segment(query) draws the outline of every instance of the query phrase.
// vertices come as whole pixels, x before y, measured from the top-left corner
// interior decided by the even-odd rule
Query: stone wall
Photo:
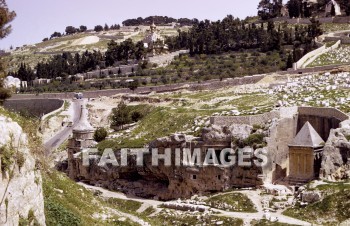
[[[350,37],[342,36],[334,36],[332,37],[325,37],[325,41],[328,42],[339,41],[340,39],[341,43],[342,44],[350,44]]]
[[[294,63],[293,67],[295,70],[303,68],[305,68],[311,63],[318,57],[323,54],[327,53],[327,52],[337,48],[340,46],[341,42],[339,39],[335,44],[330,47],[327,48],[326,45],[324,45],[319,48],[308,53],[301,58],[298,62]]]
[[[215,89],[222,88],[228,86],[232,86],[256,83],[266,76],[264,75],[255,75],[253,76],[247,76],[239,78],[228,79],[221,81],[216,79],[207,81],[200,83],[196,82],[188,83],[181,83],[165,85],[155,86],[140,87],[135,90],[134,93],[145,94],[153,92],[159,92],[157,93],[174,91],[182,89],[194,90],[198,90]],[[68,92],[66,93],[46,93],[37,95],[35,94],[16,94],[11,97],[10,100],[38,99],[70,99],[74,97],[74,92]],[[134,92],[127,88],[123,88],[121,89],[98,90],[94,91],[86,91],[82,92],[85,98],[97,98],[103,96],[112,96],[118,94],[132,93]]]
[[[328,23],[339,23],[343,24],[346,23],[350,23],[350,16],[346,16],[342,17],[324,17],[316,18],[321,24]],[[311,23],[310,19],[306,18],[294,18],[284,17],[280,17],[278,18],[274,18],[271,20],[281,22],[286,22],[289,24],[307,24],[307,25],[311,24]]]
[[[297,69],[304,68],[303,66],[306,62],[309,59],[315,55],[322,54],[326,49],[326,45],[323,45],[323,46],[317,49],[310,52],[303,56],[300,60],[293,64],[293,68],[296,70]]]
[[[328,139],[331,129],[339,128],[340,123],[350,118],[348,115],[336,109],[332,108],[325,108],[305,107],[299,107],[299,115],[298,119],[297,132],[300,131],[306,122],[309,122],[319,134],[325,142]]]
[[[328,48],[327,48],[323,51],[316,53],[311,58],[307,59],[305,63],[302,66],[302,68],[305,68],[314,61],[320,56],[323,54],[324,54],[332,50],[336,49],[340,46],[341,42],[339,39],[335,44]]]
[[[345,121],[345,120],[349,119],[349,115],[335,108],[331,108],[315,107],[298,107],[299,116],[300,115],[310,115],[322,117],[333,117],[341,121]]]
[[[271,120],[275,118],[279,118],[280,116],[280,112],[278,111],[272,111],[270,112],[258,115],[246,116],[216,116],[210,117],[210,123],[214,125],[225,126],[225,125],[240,124],[245,124],[253,126],[254,125],[259,125],[264,124]]]
[[[41,117],[41,116],[49,113],[58,109],[62,106],[64,102],[63,100],[55,99],[42,99],[20,100],[13,100],[9,99],[4,102],[4,107],[9,110],[17,112],[21,112],[25,114],[28,114],[32,116]]]
[[[326,71],[335,70],[339,69],[341,66],[346,65],[349,63],[345,63],[343,64],[330,65],[324,66],[314,67],[298,69],[297,70],[289,69],[288,70],[288,71],[279,72],[277,73],[281,75],[292,74],[296,74],[311,73],[322,72]]]
[[[273,183],[277,180],[284,178],[288,175],[289,161],[289,145],[293,140],[296,134],[296,129],[298,118],[298,112],[297,107],[292,107],[288,108],[282,108],[280,111],[280,119],[274,120],[269,130],[269,137],[267,138],[268,146],[267,145],[268,153],[268,164],[263,168],[264,182]]]

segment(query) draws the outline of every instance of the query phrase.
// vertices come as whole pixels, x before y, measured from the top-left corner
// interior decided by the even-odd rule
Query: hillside
[[[113,40],[119,43],[124,41],[130,37],[135,42],[143,40],[147,30],[149,29],[149,26],[135,26],[133,27],[123,27],[119,30],[113,30],[97,32],[93,31],[89,31],[82,33],[77,33],[72,35],[68,35],[35,44],[30,44],[15,48],[8,56],[3,58],[8,61],[8,71],[13,71],[18,69],[20,63],[25,63],[31,67],[35,67],[38,62],[49,59],[51,56],[65,52],[79,52],[77,53],[85,52],[86,50],[90,51],[94,50],[104,52],[107,50],[107,44],[112,40]],[[170,26],[159,26],[160,34],[163,36],[174,36],[178,34],[178,29]],[[182,30],[188,30],[188,27],[183,27]]]

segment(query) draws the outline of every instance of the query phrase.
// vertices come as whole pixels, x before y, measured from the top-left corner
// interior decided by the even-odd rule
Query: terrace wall
[[[275,118],[280,118],[280,112],[278,111],[272,111],[270,112],[258,115],[246,116],[216,116],[210,117],[210,123],[214,125],[225,126],[235,124],[245,124],[253,126],[254,125],[259,125],[264,124],[271,120]]]
[[[5,108],[12,111],[19,112],[33,116],[40,117],[58,109],[62,106],[64,102],[63,100],[55,99],[42,99],[20,100],[13,100],[9,99],[11,100],[6,100],[4,103],[4,108]]]

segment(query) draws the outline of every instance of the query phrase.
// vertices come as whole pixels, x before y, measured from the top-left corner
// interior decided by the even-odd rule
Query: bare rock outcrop
[[[1,133],[0,140],[1,155],[0,164],[1,168],[0,175],[0,225],[19,225],[19,221],[28,220],[28,218],[33,219],[32,224],[35,222],[40,225],[45,225],[44,202],[42,188],[42,180],[40,171],[36,169],[36,161],[26,145],[28,144],[26,135],[22,132],[22,128],[17,123],[6,117],[0,116],[0,129]],[[13,157],[13,161],[9,159]]]
[[[251,133],[253,129],[253,127],[249,125],[241,124],[233,124],[230,126],[226,126],[212,125],[209,127],[204,128],[202,132],[202,137],[204,141],[205,139],[208,143],[225,142],[231,142],[233,137],[239,139],[244,139],[248,137]]]
[[[320,178],[334,181],[343,180],[350,178],[350,143],[348,139],[350,135],[350,128],[347,127],[348,124],[342,124],[340,128],[331,130],[330,135],[328,139],[324,148],[320,173]]]
[[[163,200],[167,200],[179,198],[188,198],[195,194],[205,194],[217,191],[223,191],[233,187],[254,187],[262,184],[261,180],[258,176],[261,172],[261,168],[255,166],[249,167],[241,167],[236,164],[228,167],[213,165],[201,166],[207,153],[207,143],[200,138],[181,134],[175,134],[170,136],[156,139],[149,144],[149,149],[157,148],[159,154],[164,154],[166,149],[171,149],[171,158],[172,164],[169,166],[165,165],[163,160],[160,160],[158,165],[153,165],[151,151],[144,155],[144,162],[143,166],[136,166],[136,159],[130,158],[127,166],[114,166],[98,167],[99,157],[90,160],[90,166],[83,166],[78,152],[73,159],[69,159],[71,167],[67,169],[72,179],[84,181],[94,185],[102,186],[112,190],[118,190],[126,193],[148,198],[158,198]],[[185,148],[196,149],[200,150],[199,165],[192,166],[183,164],[183,155],[181,158],[181,165],[175,165],[175,150]],[[214,133],[213,139],[218,138],[222,139],[223,143],[223,147],[227,147],[231,139],[228,139],[230,133],[218,130]],[[118,162],[120,158],[120,152],[115,152]]]

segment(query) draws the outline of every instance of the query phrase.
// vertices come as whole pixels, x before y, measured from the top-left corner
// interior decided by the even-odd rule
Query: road
[[[45,150],[46,155],[49,155],[51,150],[52,150],[59,147],[61,144],[65,142],[72,133],[74,127],[76,126],[80,119],[81,111],[81,105],[85,104],[84,103],[84,100],[73,100],[72,105],[73,103],[73,108],[74,112],[73,117],[73,125],[70,127],[64,127],[63,129],[50,139],[44,144]]]

